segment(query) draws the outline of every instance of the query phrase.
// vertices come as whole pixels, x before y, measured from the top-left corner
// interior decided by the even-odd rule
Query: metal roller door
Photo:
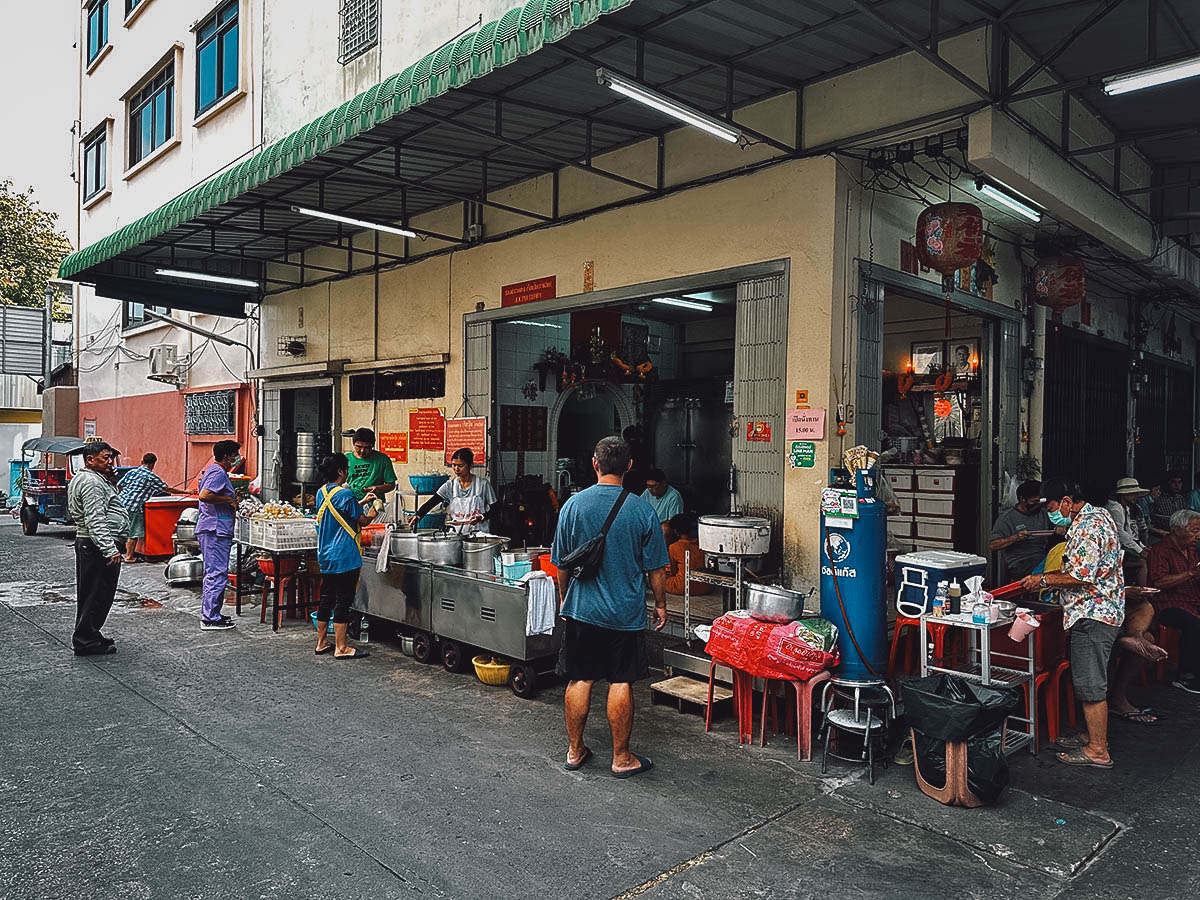
[[[783,274],[740,282],[737,287],[734,412],[733,464],[737,471],[738,503],[743,513],[768,518],[772,524],[772,548],[777,558],[782,550],[783,469],[786,351],[788,317],[786,285]],[[770,441],[747,441],[747,425],[762,422],[770,427]]]

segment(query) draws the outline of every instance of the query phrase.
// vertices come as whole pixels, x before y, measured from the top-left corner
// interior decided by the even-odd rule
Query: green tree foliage
[[[32,188],[24,192],[16,191],[11,180],[2,180],[0,184],[0,303],[41,308],[45,302],[45,288],[47,280],[56,277],[59,264],[71,250],[70,242],[56,227],[57,216],[40,208],[34,198]],[[55,305],[55,320],[70,320],[70,303],[60,302]]]

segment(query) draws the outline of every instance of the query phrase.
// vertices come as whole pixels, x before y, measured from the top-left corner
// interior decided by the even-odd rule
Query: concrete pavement
[[[1114,771],[1066,769],[1044,753],[1015,759],[1012,787],[995,809],[947,810],[917,792],[910,769],[891,769],[870,787],[854,768],[833,768],[822,778],[818,763],[799,763],[786,739],[739,749],[730,718],[705,734],[702,718],[651,704],[641,685],[634,747],[655,757],[655,771],[625,782],[608,776],[608,732],[598,699],[587,731],[595,759],[577,774],[562,771],[561,686],[549,685],[531,702],[406,658],[391,644],[371,643],[372,658],[351,663],[312,655],[312,629],[292,620],[275,635],[249,609],[232,632],[199,632],[197,594],[164,587],[160,566],[129,567],[107,630],[119,643],[117,656],[79,659],[68,652],[73,606],[69,544],[58,537],[28,539],[0,524],[0,558],[27,556],[34,540],[43,577],[0,584],[0,674],[7,688],[0,724],[0,898],[396,897],[733,898],[767,897],[1186,898],[1200,896],[1200,857],[1193,808],[1200,777],[1196,699],[1169,688],[1153,688],[1153,702],[1170,717],[1157,727],[1113,723]]]

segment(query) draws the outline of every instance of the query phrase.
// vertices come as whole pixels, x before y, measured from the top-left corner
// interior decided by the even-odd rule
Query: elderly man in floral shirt
[[[1072,679],[1083,706],[1087,736],[1062,741],[1079,744],[1058,755],[1060,761],[1074,765],[1111,768],[1113,764],[1107,746],[1107,725],[1108,663],[1125,617],[1123,563],[1123,552],[1114,520],[1109,511],[1086,502],[1078,485],[1066,482],[1046,482],[1042,491],[1047,500],[1047,511],[1054,526],[1069,525],[1062,571],[1029,576],[1021,582],[1027,590],[1056,589],[1068,634]]]

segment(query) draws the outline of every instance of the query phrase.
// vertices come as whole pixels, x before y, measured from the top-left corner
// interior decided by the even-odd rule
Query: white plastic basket
[[[251,519],[240,515],[235,521],[235,539],[239,544],[247,545],[250,543]]]
[[[289,551],[312,550],[317,548],[317,535],[315,519],[288,519],[266,520],[251,519],[250,524],[250,533],[249,542],[251,546],[274,551]]]

